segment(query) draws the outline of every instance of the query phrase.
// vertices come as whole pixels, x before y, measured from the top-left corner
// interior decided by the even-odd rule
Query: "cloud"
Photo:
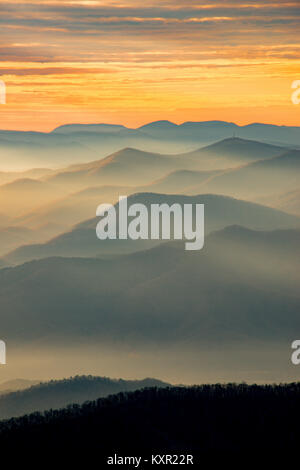
[[[117,71],[111,68],[88,68],[56,67],[37,68],[33,68],[27,67],[29,68],[0,68],[1,75],[29,76],[36,75],[40,76],[47,75],[67,75],[80,74],[78,75],[85,74],[107,74],[116,73]]]
[[[300,17],[300,2],[286,1],[190,0],[149,0],[143,4],[138,0],[103,0],[99,1],[57,0],[10,0],[1,5],[1,17],[0,22],[2,41],[0,52],[1,59],[0,74],[8,78],[8,91],[18,89],[18,95],[12,94],[16,108],[24,103],[23,96],[32,93],[32,105],[39,109],[51,101],[51,112],[64,109],[63,88],[74,91],[74,103],[84,103],[96,113],[99,109],[118,113],[123,102],[134,111],[143,109],[143,122],[150,106],[165,110],[174,109],[189,109],[194,106],[208,108],[211,103],[218,101],[225,106],[231,101],[236,108],[239,95],[243,104],[248,98],[247,93],[251,90],[251,104],[260,107],[270,98],[288,95],[290,88],[288,80],[299,71],[300,61],[299,29]],[[33,81],[36,88],[33,95],[32,85]],[[48,87],[48,97],[43,91]],[[226,89],[221,84],[227,82]],[[68,100],[68,106],[72,99],[72,95]],[[94,95],[100,96],[97,102]]]

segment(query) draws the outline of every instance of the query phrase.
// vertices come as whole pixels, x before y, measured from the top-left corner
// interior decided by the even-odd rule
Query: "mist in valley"
[[[39,408],[67,404],[67,400],[86,400],[104,392],[102,376],[112,379],[105,393],[116,392],[114,379],[123,378],[119,390],[135,386],[129,380],[159,379],[168,384],[185,384],[227,382],[269,383],[299,380],[298,369],[291,362],[291,344],[300,328],[299,263],[300,222],[298,204],[300,155],[296,128],[276,132],[276,139],[264,125],[259,130],[261,139],[255,140],[250,127],[239,128],[239,137],[232,137],[232,128],[211,123],[210,133],[204,124],[175,126],[158,122],[137,130],[97,126],[63,126],[50,133],[8,133],[1,144],[7,158],[0,174],[0,281],[1,335],[7,346],[7,364],[0,369],[4,393],[1,410],[9,403],[11,415]],[[119,195],[128,195],[128,203],[142,203],[149,208],[151,204],[205,204],[205,247],[198,252],[185,252],[184,242],[161,240],[98,240],[96,236],[96,207],[104,203],[115,204],[117,214]],[[54,379],[63,381],[54,386],[51,401],[48,388],[33,388]],[[71,376],[98,376],[91,392],[91,379],[65,380]],[[21,389],[28,389],[28,395],[11,395]],[[60,387],[67,387],[74,395],[58,391]]]

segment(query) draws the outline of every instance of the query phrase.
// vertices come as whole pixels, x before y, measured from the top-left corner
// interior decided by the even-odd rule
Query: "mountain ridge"
[[[252,231],[244,228],[233,226],[218,234],[214,232],[207,237],[203,250],[196,252],[186,252],[181,241],[170,242],[136,253],[93,258],[51,257],[0,270],[0,299],[2,307],[2,334],[11,342],[47,342],[53,346],[61,339],[65,345],[67,331],[68,341],[78,346],[78,338],[105,344],[111,340],[115,346],[127,339],[140,350],[147,344],[168,345],[180,345],[182,341],[195,346],[210,341],[275,341],[287,341],[296,328],[300,328],[298,311],[300,307],[299,287],[299,244],[300,230]]]
[[[236,199],[231,197],[211,194],[202,194],[194,196],[158,194],[154,193],[137,193],[129,196],[128,203],[144,203],[147,207],[151,204],[162,203],[172,204],[177,202],[181,204],[190,203],[202,203],[206,205],[205,225],[207,233],[236,223],[250,227],[263,229],[292,228],[300,225],[300,218],[266,206]],[[131,252],[150,247],[154,244],[160,243],[160,241],[142,240],[111,240],[101,241],[97,239],[96,234],[97,216],[75,225],[72,230],[57,236],[44,244],[28,245],[17,249],[3,257],[3,260],[9,264],[20,263],[36,258],[43,258],[55,255],[62,256],[95,256],[104,252],[111,253],[112,251],[119,253],[127,250]]]
[[[148,378],[137,380],[112,379],[105,377],[88,375],[72,377],[65,379],[46,381],[33,384],[26,388],[0,395],[0,420],[6,419],[23,415],[34,412],[44,412],[45,410],[61,408],[75,403],[79,404],[117,393],[133,391],[149,387],[170,387],[171,384],[155,379]]]

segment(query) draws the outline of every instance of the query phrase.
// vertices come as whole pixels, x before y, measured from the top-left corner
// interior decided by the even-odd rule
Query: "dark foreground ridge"
[[[116,454],[124,456],[150,456],[154,454],[192,454],[197,461],[223,459],[230,455],[234,465],[239,455],[245,460],[258,458],[257,464],[264,459],[269,461],[283,457],[287,459],[298,452],[300,432],[299,424],[300,414],[300,382],[286,385],[207,385],[190,387],[148,388],[134,392],[122,393],[82,405],[72,405],[59,411],[48,411],[43,414],[37,413],[0,423],[0,434],[1,450],[27,449],[25,454],[33,456],[40,452],[45,456],[61,455],[71,460],[81,458],[85,458],[87,464],[92,457],[97,457],[97,468],[106,467],[108,457]],[[201,468],[201,464],[193,467]]]

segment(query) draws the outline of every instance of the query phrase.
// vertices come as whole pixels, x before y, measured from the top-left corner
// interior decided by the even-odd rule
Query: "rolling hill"
[[[206,194],[197,196],[167,195],[151,193],[139,193],[128,197],[128,204],[143,203],[148,207],[152,204],[159,204],[166,203],[170,205],[174,203],[184,204],[188,203],[192,204],[199,203],[205,204],[205,227],[206,233],[223,228],[228,225],[237,224],[250,228],[270,230],[280,228],[292,228],[299,227],[300,222],[299,218],[274,209],[255,204],[226,197]],[[3,259],[10,264],[21,263],[33,259],[45,258],[51,256],[84,256],[93,257],[101,254],[133,252],[156,245],[160,241],[142,240],[113,240],[99,241],[96,236],[96,226],[99,219],[95,217],[77,225],[70,231],[58,236],[43,244],[30,245],[18,248]]]
[[[270,206],[294,215],[300,216],[300,189],[297,189],[283,193],[278,194],[274,194],[270,196],[260,198],[262,204],[270,205]]]
[[[259,158],[268,160],[285,149],[257,142],[244,140],[235,138],[222,141],[210,146],[191,153],[174,156],[148,153],[132,149],[124,149],[102,160],[78,165],[74,165],[41,178],[42,182],[52,186],[52,192],[55,198],[37,207],[35,205],[16,220],[14,224],[23,225],[34,229],[42,224],[49,223],[59,225],[59,230],[56,234],[61,233],[63,226],[66,231],[73,225],[93,216],[96,207],[102,202],[114,203],[120,194],[128,195],[139,192],[153,192],[171,194],[196,194],[211,186],[213,190],[208,192],[214,192],[221,194],[229,190],[223,185],[223,178],[214,179],[218,175],[228,179],[227,173],[233,176],[228,185],[232,194],[237,187],[235,197],[239,196],[239,188],[242,184],[243,196],[248,187],[252,191],[252,182],[248,185],[234,181],[235,172],[220,170],[198,170],[193,168],[204,168],[211,167],[221,168],[228,165],[235,167],[241,163],[245,166],[248,160],[252,162]],[[268,182],[268,175],[262,170],[263,178]],[[35,190],[32,199],[39,201]],[[220,180],[220,188],[217,186]],[[276,183],[273,190],[276,191]]]
[[[166,455],[173,462],[177,462],[176,455],[183,461],[187,462],[188,455],[195,466],[223,466],[228,464],[233,468],[239,468],[240,463],[247,455],[247,463],[254,467],[258,460],[264,466],[280,464],[297,459],[299,435],[298,419],[300,414],[299,409],[299,383],[263,386],[242,384],[220,384],[189,387],[153,388],[115,395],[79,406],[75,405],[61,410],[51,410],[43,414],[35,413],[18,419],[14,419],[0,423],[0,438],[3,445],[3,455],[11,456],[17,447],[20,457],[27,453],[47,456],[47,462],[55,464],[58,456],[63,465],[71,465],[80,463],[91,466],[96,459],[102,468],[115,464],[125,465],[129,468],[146,468],[166,461]]]
[[[66,185],[75,189],[98,185],[126,185],[130,186],[148,183],[166,173],[179,168],[186,168],[197,165],[193,160],[187,160],[182,157],[163,155],[142,151],[130,148],[125,148],[101,160],[81,165],[74,165],[45,179],[53,183]]]
[[[254,161],[267,159],[281,155],[288,150],[284,148],[256,141],[243,139],[235,137],[231,137],[217,142],[213,144],[195,151],[190,152],[186,154],[186,158],[198,160],[204,170],[223,169],[237,166]]]
[[[99,154],[93,149],[83,143],[72,140],[72,137],[67,137],[54,134],[47,134],[35,132],[0,131],[0,153],[6,156],[0,164],[0,170],[5,172],[10,171],[19,171],[30,170],[36,167],[48,168],[53,169],[71,164],[75,162],[89,161],[98,158]]]
[[[230,122],[215,121],[201,122],[186,122],[180,125],[165,121],[158,121],[142,126],[138,129],[129,129],[123,126],[107,124],[69,124],[60,126],[49,133],[37,132],[9,131],[0,130],[0,150],[6,157],[0,169],[4,171],[15,171],[27,169],[34,167],[60,168],[75,162],[86,162],[104,157],[127,147],[132,147],[143,151],[175,154],[195,150],[200,147],[224,139],[229,139],[235,135],[242,139],[254,140],[271,144],[295,148],[300,146],[300,127],[279,126],[255,123],[243,127]]]
[[[9,342],[35,341],[44,342],[49,340],[53,347],[56,341],[68,337],[68,342],[74,342],[79,347],[78,338],[105,343],[117,344],[128,341],[133,344],[179,345],[183,343],[196,348],[206,343],[239,341],[262,342],[271,341],[288,342],[300,326],[299,311],[300,305],[299,288],[299,230],[259,231],[233,226],[208,236],[203,250],[196,252],[186,252],[181,242],[163,244],[152,249],[128,255],[105,257],[97,259],[71,258],[51,258],[29,262],[19,266],[0,270],[1,332]]]
[[[32,387],[30,386],[36,385],[40,383],[41,382],[37,380],[19,379],[13,379],[0,383],[0,395],[9,394],[9,393],[18,391],[26,389]]]
[[[135,188],[119,186],[100,186],[98,187],[91,187],[68,195],[48,204],[42,205],[41,207],[27,213],[23,216],[15,219],[15,223],[19,225],[24,225],[33,229],[38,229],[41,225],[52,224],[57,226],[57,234],[71,229],[74,225],[79,223],[88,218],[94,217],[95,209],[99,204],[108,202],[113,203],[117,201],[120,194],[130,194]]]
[[[176,193],[185,192],[192,194],[206,191],[232,195],[242,198],[250,186],[250,193],[253,183],[251,179],[256,178],[256,170],[260,181],[268,181],[266,186],[277,188],[277,180],[272,172],[269,179],[268,168],[275,165],[275,161],[284,161],[286,165],[290,164],[287,157],[283,155],[274,159],[275,155],[285,150],[281,148],[257,142],[231,138],[222,141],[205,148],[185,154],[173,155],[163,155],[126,148],[103,159],[83,164],[76,164],[58,171],[38,169],[21,173],[19,175],[32,175],[32,177],[21,178],[0,186],[0,199],[5,200],[6,215],[18,217],[16,224],[22,224],[22,218],[29,220],[28,228],[36,228],[40,223],[31,223],[31,218],[36,219],[41,216],[43,223],[52,223],[67,227],[89,217],[94,209],[97,190],[93,188],[103,186],[99,191],[99,197],[112,197],[112,202],[118,192],[117,186],[131,194],[135,192],[157,192]],[[234,171],[229,170],[223,175],[219,169],[232,167],[259,159],[263,159],[261,163],[255,162],[245,168],[239,168]],[[296,155],[300,152],[294,151],[285,155]],[[78,204],[78,216],[74,215]],[[68,210],[71,216],[65,218]],[[45,220],[48,214],[50,217],[49,221]],[[116,190],[105,189],[109,186]],[[94,194],[90,199],[87,194]],[[272,164],[268,163],[271,158]],[[242,193],[240,196],[240,185]],[[284,179],[288,178],[288,173]]]
[[[275,195],[299,187],[300,165],[300,151],[295,150],[270,159],[258,161],[236,169],[228,170],[221,174],[217,175],[204,183],[188,189],[189,194],[202,192],[211,192],[217,194],[221,194],[251,200],[264,200],[262,198]]]
[[[38,179],[42,177],[50,174],[53,170],[48,169],[44,168],[34,168],[26,171],[10,172],[0,172],[0,185],[7,184],[5,183],[10,183],[16,180],[29,178],[30,179]]]
[[[221,170],[209,171],[181,170],[176,170],[172,172],[145,186],[136,187],[134,192],[153,192],[169,194],[184,194],[185,191],[196,184],[199,184],[210,179],[215,176],[221,172]]]
[[[295,127],[270,125],[261,123],[254,123],[244,126],[240,126],[232,122],[218,121],[185,122],[179,125],[173,123],[169,121],[157,121],[145,125],[140,128],[144,133],[148,134],[154,138],[162,138],[172,140],[180,140],[192,142],[201,142],[206,143],[211,142],[215,142],[222,139],[230,138],[235,135],[241,138],[282,145],[286,145],[291,146],[300,144],[300,127]]]
[[[3,211],[7,215],[12,218],[20,216],[27,212],[60,197],[67,192],[61,187],[57,187],[49,183],[34,179],[24,178],[0,186],[0,201]]]
[[[71,193],[50,203],[37,208],[14,220],[15,224],[24,226],[35,229],[41,225],[49,223],[58,225],[59,231],[57,234],[62,232],[62,226],[67,231],[74,225],[93,217],[97,206],[102,203],[113,203],[117,202],[119,195],[130,195],[139,192],[153,192],[169,194],[182,194],[192,186],[200,182],[203,182],[219,173],[218,171],[205,172],[186,170],[176,170],[163,177],[145,186],[133,186],[107,185],[92,187]]]
[[[75,189],[98,185],[117,185],[139,186],[151,183],[156,179],[161,178],[176,170],[188,170],[209,171],[223,169],[236,166],[257,160],[270,158],[283,154],[287,149],[257,142],[234,138],[230,138],[219,142],[213,145],[191,152],[174,155],[146,152],[131,148],[125,148],[101,160],[79,165],[73,165],[47,177],[46,180],[57,184],[63,184]],[[201,182],[201,174],[198,178]]]
[[[54,134],[69,134],[84,133],[88,132],[93,133],[111,133],[129,129],[122,125],[106,124],[67,124],[65,125],[61,125],[54,129],[51,133]]]
[[[46,241],[47,239],[44,233],[39,232],[31,230],[25,227],[11,226],[6,227],[0,227],[0,256],[2,256],[8,252],[20,246],[36,242]]]
[[[53,380],[49,382],[31,384],[22,390],[11,392],[4,395],[0,396],[0,420],[21,416],[36,411],[42,411],[64,407],[71,404],[81,404],[89,400],[94,400],[98,398],[122,392],[127,392],[150,387],[166,387],[171,385],[155,379],[132,380],[112,379],[104,377],[82,376],[77,376],[68,379],[58,380]],[[26,384],[30,384],[29,380]]]

